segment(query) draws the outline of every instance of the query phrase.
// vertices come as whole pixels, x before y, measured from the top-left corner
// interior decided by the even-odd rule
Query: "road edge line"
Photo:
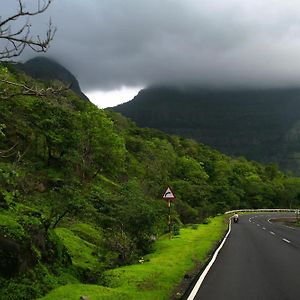
[[[214,253],[211,260],[210,261],[200,276],[194,287],[188,297],[187,300],[193,300],[195,297],[205,278],[216,259],[219,253],[226,241],[231,231],[231,218],[229,221],[229,227],[228,231],[220,245]]]

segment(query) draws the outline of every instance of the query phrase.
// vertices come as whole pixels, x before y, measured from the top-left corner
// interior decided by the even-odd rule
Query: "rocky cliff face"
[[[132,119],[140,126],[158,128],[170,133],[190,138],[209,145],[226,154],[237,156],[244,156],[249,159],[265,162],[277,162],[284,170],[291,170],[299,174],[300,142],[300,89],[245,90],[224,90],[184,89],[161,87],[156,87],[143,90],[130,102],[118,106],[113,109]]]

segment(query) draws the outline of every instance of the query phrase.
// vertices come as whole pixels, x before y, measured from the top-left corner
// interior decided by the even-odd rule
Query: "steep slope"
[[[14,66],[23,71],[30,76],[35,79],[46,81],[58,80],[62,82],[66,85],[71,85],[71,90],[72,90],[83,99],[89,100],[87,96],[82,92],[78,81],[73,74],[59,63],[51,59],[43,57],[37,57],[27,61],[24,64],[18,63]]]
[[[172,229],[177,235],[184,224],[207,222],[207,217],[235,208],[286,207],[300,207],[300,179],[285,175],[279,171],[275,165],[263,165],[240,158],[233,159],[194,141],[170,135],[154,129],[138,128],[135,124],[118,113],[100,110],[93,104],[78,97],[74,92],[67,90],[54,94],[45,94],[39,97],[24,93],[24,85],[45,88],[46,84],[36,81],[6,64],[0,64],[0,88],[0,300],[36,299],[55,287],[76,282],[86,283],[107,284],[101,275],[106,270],[134,263],[152,250],[154,240],[168,232],[166,218],[169,209],[160,196],[167,186],[171,186],[176,195],[176,201],[172,208]],[[141,292],[146,289],[144,285],[139,285]]]
[[[299,174],[300,170],[297,159],[300,146],[300,129],[299,125],[300,115],[300,90],[294,89],[248,90],[217,90],[183,89],[160,87],[156,87],[143,90],[131,101],[113,108],[124,115],[133,119],[139,126],[157,128],[169,133],[176,134],[193,139],[211,146],[226,154],[237,156],[241,156],[262,162],[277,162],[284,170],[293,170]]]

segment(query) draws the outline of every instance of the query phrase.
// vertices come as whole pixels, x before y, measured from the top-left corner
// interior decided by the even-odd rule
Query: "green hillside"
[[[189,224],[210,223],[210,218],[231,208],[298,207],[300,203],[300,180],[284,174],[274,164],[264,165],[241,158],[231,158],[195,141],[169,135],[155,129],[139,128],[131,121],[115,112],[101,110],[69,90],[40,97],[24,95],[22,85],[44,88],[50,84],[35,81],[8,64],[1,64],[0,76],[11,84],[0,81],[0,299],[36,299],[61,286],[88,284],[107,285],[107,277],[102,275],[112,273],[138,261],[147,254],[156,258],[157,250],[162,251],[167,248],[160,239],[168,232],[167,219],[168,209],[161,196],[167,186],[171,186],[176,196],[171,212],[173,235],[180,235],[180,229]],[[181,234],[197,238],[185,228]],[[148,291],[148,282],[144,277],[143,288]],[[220,228],[213,243],[220,238]],[[173,285],[179,279],[170,279]],[[202,225],[199,232],[206,231]],[[105,293],[108,289],[98,288]]]
[[[243,156],[248,159],[266,163],[277,163],[282,170],[291,171],[298,175],[300,174],[299,144],[300,96],[300,90],[291,88],[257,89],[203,89],[188,86],[184,88],[168,87],[153,87],[143,90],[131,101],[117,106],[113,109],[134,120],[138,126],[156,128],[171,134],[176,134],[188,138],[192,138],[202,143],[209,145],[225,154],[235,156]]]

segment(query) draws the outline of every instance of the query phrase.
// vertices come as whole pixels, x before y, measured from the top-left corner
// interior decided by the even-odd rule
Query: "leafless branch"
[[[9,99],[13,97],[23,95],[28,96],[32,96],[43,97],[56,94],[60,94],[64,91],[68,90],[71,88],[71,84],[67,86],[63,86],[63,85],[57,88],[51,87],[46,88],[42,88],[34,86],[29,86],[25,84],[21,83],[13,82],[6,79],[1,79],[0,77],[0,83],[2,83],[20,88],[20,92],[16,92],[10,93],[5,89],[4,88],[2,92],[0,92],[0,98],[3,99]]]
[[[11,156],[15,154],[16,152],[14,150],[18,144],[17,142],[16,144],[15,144],[11,147],[8,149],[4,150],[0,150],[0,157],[2,158],[6,158]]]
[[[37,0],[37,9],[33,10],[26,10],[24,0],[17,0],[18,4],[18,8],[17,12],[6,18],[2,19],[0,15],[0,40],[6,41],[6,44],[3,49],[0,49],[0,60],[7,59],[18,56],[23,52],[26,47],[30,48],[36,52],[46,52],[48,48],[50,43],[53,39],[56,31],[56,29],[53,25],[50,18],[49,22],[44,39],[38,35],[34,37],[31,34],[31,26],[30,18],[37,15],[41,14],[47,10],[53,0]]]

